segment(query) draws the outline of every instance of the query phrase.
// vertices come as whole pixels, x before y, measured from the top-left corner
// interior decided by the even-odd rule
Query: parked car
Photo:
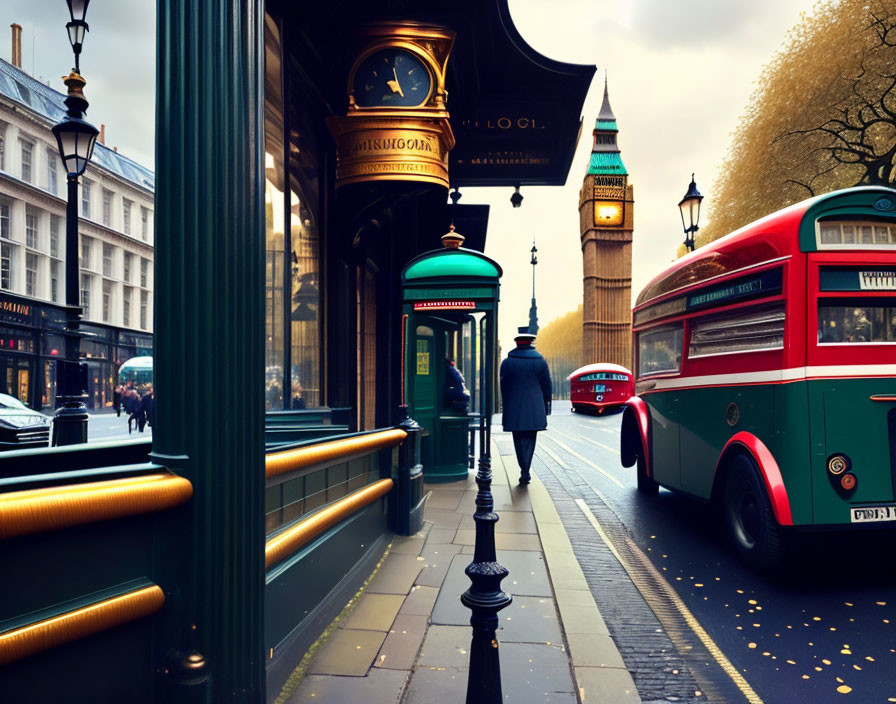
[[[48,446],[51,427],[52,418],[25,406],[18,398],[5,394],[0,394],[0,450],[17,449]]]

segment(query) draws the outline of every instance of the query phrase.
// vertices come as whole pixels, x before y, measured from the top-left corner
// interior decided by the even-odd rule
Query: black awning
[[[452,186],[564,185],[581,131],[582,108],[596,67],[558,62],[541,55],[526,43],[513,24],[506,0],[488,0],[470,5],[464,16],[451,18],[457,37],[449,65],[447,86],[449,93],[448,106],[457,143],[452,151],[449,172]]]

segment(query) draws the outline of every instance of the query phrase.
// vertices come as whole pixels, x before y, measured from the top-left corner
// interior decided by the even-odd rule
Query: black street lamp
[[[52,128],[67,175],[66,243],[65,248],[66,314],[67,318],[65,355],[57,366],[57,407],[52,441],[54,445],[69,445],[87,442],[87,418],[84,389],[80,366],[80,333],[81,311],[79,297],[78,213],[77,208],[79,178],[84,172],[93,152],[98,130],[82,118],[89,105],[82,90],[86,82],[77,70],[73,70],[64,80],[69,92],[65,102],[68,109],[63,120]],[[85,29],[84,14],[89,0],[67,0],[73,20],[69,25],[70,38],[73,23],[81,23]],[[80,45],[72,42],[77,61]],[[83,39],[83,31],[78,39]]]
[[[75,56],[75,71],[80,72],[79,62],[79,58],[85,34],[89,30],[89,26],[85,20],[86,13],[89,0],[67,0],[71,18],[70,22],[66,24],[70,42]]]
[[[700,207],[703,197],[698,190],[692,172],[692,178],[687,191],[683,198],[679,203],[679,207],[685,236],[684,244],[689,252],[694,251],[695,247],[695,235],[699,228],[698,227],[700,212]]]
[[[533,238],[530,263],[532,266],[532,296],[529,317],[529,332],[532,334],[537,334],[539,330],[537,316],[537,308],[535,290],[535,268],[538,262],[537,257],[537,249]]]

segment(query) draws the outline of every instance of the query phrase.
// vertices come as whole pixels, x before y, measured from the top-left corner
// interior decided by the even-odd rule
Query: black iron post
[[[532,266],[532,294],[531,305],[529,315],[529,332],[532,334],[537,334],[539,329],[537,315],[537,309],[535,289],[535,276],[536,266],[538,262],[537,257],[537,249],[533,238],[530,263]]]
[[[68,109],[65,118],[53,128],[67,175],[67,194],[65,260],[66,345],[64,358],[57,364],[57,382],[56,411],[52,441],[52,445],[69,445],[87,442],[88,422],[85,401],[85,392],[80,363],[80,334],[81,311],[79,296],[79,248],[77,203],[79,179],[90,159],[98,130],[83,119],[88,103],[82,91],[87,81],[74,69],[64,81],[69,91],[65,103]]]
[[[495,525],[500,518],[494,510],[494,501],[491,491],[492,477],[489,446],[493,391],[486,381],[494,377],[494,360],[493,329],[487,336],[480,330],[480,349],[486,348],[482,357],[482,418],[480,436],[480,455],[476,480],[478,487],[475,518],[475,544],[473,560],[465,571],[472,585],[461,597],[462,604],[471,609],[472,638],[466,704],[500,704],[503,700],[502,696],[498,641],[496,635],[499,622],[497,613],[512,602],[512,597],[501,589],[501,582],[510,572],[497,562],[495,543]]]
[[[407,436],[399,447],[396,486],[392,494],[393,529],[397,534],[407,536],[417,534],[423,528],[423,468],[420,462],[420,444],[421,428],[415,420],[409,417],[409,406],[403,403],[399,408],[399,421],[396,427],[406,432]]]

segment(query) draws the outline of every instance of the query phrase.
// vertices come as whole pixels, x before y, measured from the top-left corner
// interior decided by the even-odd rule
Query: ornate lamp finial
[[[454,249],[460,248],[465,240],[465,237],[455,231],[455,227],[452,222],[449,229],[449,232],[443,235],[441,239],[444,247]]]

